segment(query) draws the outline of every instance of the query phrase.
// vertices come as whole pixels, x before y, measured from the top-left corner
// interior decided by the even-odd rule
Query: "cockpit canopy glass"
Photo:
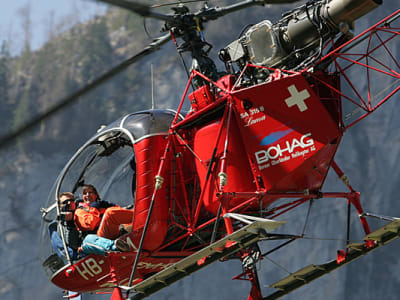
[[[50,242],[50,228],[63,226],[61,221],[57,221],[59,212],[57,205],[57,196],[64,192],[72,192],[77,199],[82,199],[82,186],[89,184],[95,186],[102,200],[116,204],[122,207],[134,205],[136,185],[136,163],[134,149],[134,144],[147,137],[155,135],[167,135],[172,121],[177,113],[169,110],[150,110],[131,114],[121,118],[102,129],[96,134],[83,146],[76,153],[63,169],[50,193],[46,206],[42,210],[41,249],[41,261],[46,273],[50,278],[67,263],[72,262],[59,253],[55,252]]]
[[[133,145],[133,141],[129,138],[127,134],[119,130],[110,130],[100,135],[82,147],[68,163],[59,177],[50,194],[48,199],[47,208],[43,210],[43,218],[41,240],[41,255],[42,263],[52,255],[53,250],[49,242],[49,224],[57,220],[57,207],[56,202],[57,196],[63,192],[72,192],[77,199],[82,199],[82,186],[88,184],[95,186],[102,200],[105,200],[123,207],[134,204],[136,181],[135,173],[136,167]],[[46,272],[50,277],[55,270],[47,270]]]

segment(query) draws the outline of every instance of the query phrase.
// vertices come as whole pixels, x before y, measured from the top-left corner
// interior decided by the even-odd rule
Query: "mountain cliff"
[[[61,291],[50,284],[41,269],[39,258],[39,229],[41,220],[40,211],[58,174],[71,156],[101,125],[109,123],[126,113],[151,108],[151,64],[154,70],[153,80],[156,108],[176,108],[185,87],[185,74],[172,42],[128,69],[108,83],[100,87],[24,136],[0,153],[0,295],[1,299],[62,299]],[[10,56],[4,43],[0,53],[0,136],[17,127],[115,65],[139,51],[152,40],[144,34],[142,19],[122,10],[111,9],[104,15],[79,25],[47,42],[41,49],[32,52],[27,49],[16,57]],[[379,214],[400,217],[400,205],[397,200],[397,188],[400,184],[400,124],[398,103],[400,96],[397,95],[376,112],[346,133],[336,159],[348,176],[352,184],[361,194],[365,210]],[[400,242],[397,241],[288,295],[283,299],[398,299],[400,294],[399,258]],[[263,260],[259,267],[261,284],[267,295],[269,284],[309,263],[322,263],[335,257],[337,249],[342,249],[344,245],[343,237],[335,235],[338,231],[345,233],[346,224],[346,204],[344,200],[317,200],[313,206],[308,227],[315,240],[304,240]],[[149,298],[157,299],[245,299],[250,289],[248,282],[232,281],[232,277],[242,272],[239,261],[214,264]],[[208,25],[206,29],[206,39],[214,45],[213,58],[218,50],[236,38],[246,24],[253,24],[265,19],[276,21],[284,10],[291,6],[268,6],[263,8],[258,7],[235,13]],[[360,32],[400,6],[400,0],[386,2],[372,13],[356,22],[356,31]],[[294,228],[302,228],[307,206],[283,217]],[[343,185],[331,173],[325,186],[330,190],[344,190]],[[156,37],[160,23],[146,21],[146,28]],[[362,236],[361,225],[354,221],[351,228],[355,235]],[[85,295],[84,299],[107,299],[110,297]],[[393,54],[400,58],[399,44]],[[376,227],[383,224],[371,221]]]

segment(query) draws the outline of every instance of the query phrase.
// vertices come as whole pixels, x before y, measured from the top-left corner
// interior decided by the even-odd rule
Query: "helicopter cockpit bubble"
[[[42,209],[41,247],[41,261],[47,275],[50,278],[65,265],[74,263],[68,255],[64,257],[56,254],[50,243],[49,230],[49,225],[55,222],[60,226],[61,220],[57,217],[61,211],[57,206],[57,196],[63,192],[73,192],[76,198],[81,198],[82,186],[86,184],[94,185],[98,191],[102,199],[117,204],[122,207],[135,204],[136,182],[136,162],[134,145],[147,137],[158,135],[166,135],[170,125],[177,112],[169,110],[151,110],[131,114],[121,118],[100,130],[87,142],[79,149],[66,165],[56,181],[49,195],[46,207]]]

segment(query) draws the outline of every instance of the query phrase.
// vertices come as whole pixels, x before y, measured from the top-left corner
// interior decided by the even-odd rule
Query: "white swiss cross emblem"
[[[307,106],[304,101],[310,97],[310,95],[307,89],[305,89],[299,92],[294,84],[290,86],[288,88],[289,93],[290,91],[291,97],[285,99],[285,103],[286,103],[288,107],[293,107],[291,106],[297,105],[297,106],[301,112],[303,112],[309,108]]]

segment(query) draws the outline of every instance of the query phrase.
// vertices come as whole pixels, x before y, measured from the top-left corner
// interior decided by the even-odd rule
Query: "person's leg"
[[[132,223],[133,219],[134,211],[126,209],[119,207],[109,207],[105,212],[102,220],[97,232],[98,236],[110,239],[116,239],[119,235],[120,230],[119,229],[120,224],[125,224]]]
[[[50,224],[48,228],[52,247],[56,254],[61,258],[66,257],[63,241],[57,231],[57,226],[58,226],[56,221],[55,221]],[[71,259],[76,260],[77,258],[77,250],[73,249],[67,245],[67,250]]]
[[[112,240],[100,237],[94,234],[90,234],[85,237],[85,238],[82,243],[81,247],[83,252],[87,254],[96,254],[105,255],[105,252],[108,251],[115,250],[114,248],[113,250],[114,242],[113,240]]]
[[[57,221],[56,223],[55,221],[51,223],[48,228],[52,247],[58,256],[63,258],[65,253],[63,244],[62,240],[57,231]]]
[[[96,254],[105,255],[109,251],[119,251],[123,252],[130,251],[130,246],[126,241],[118,239],[114,240],[109,239],[102,237],[100,237],[94,234],[90,234],[85,237],[82,243],[81,250],[82,248],[83,253],[88,254]]]

